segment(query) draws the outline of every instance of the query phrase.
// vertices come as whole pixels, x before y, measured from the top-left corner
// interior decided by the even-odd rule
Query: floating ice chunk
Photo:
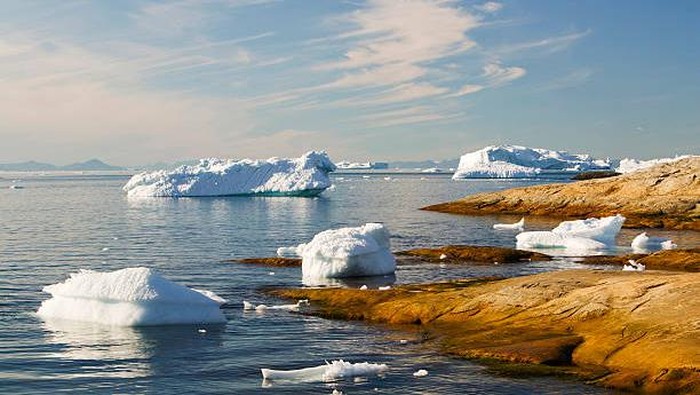
[[[170,281],[148,268],[138,267],[108,272],[99,272],[84,270],[73,274],[64,282],[44,287],[43,291],[53,295],[50,299],[44,301],[36,313],[44,319],[60,319],[90,322],[114,326],[135,326],[181,324],[225,323],[226,319],[220,308],[224,300],[210,292],[198,291]]]
[[[391,286],[381,286],[377,288],[379,289],[377,290],[383,291],[392,289],[391,288]]]
[[[441,254],[439,257],[440,260],[443,260],[447,258],[448,256],[445,254]]]
[[[366,290],[368,289],[367,285],[363,285],[358,289],[362,290]]]
[[[277,255],[280,257],[299,257],[300,255],[297,247],[295,246],[293,247],[279,247],[277,250]]]
[[[625,216],[619,215],[599,218],[590,218],[583,220],[565,221],[560,223],[556,228],[552,229],[552,232],[565,237],[573,236],[592,239],[608,245],[614,245],[615,239],[621,228],[625,220]]]
[[[302,274],[305,279],[374,276],[390,274],[395,271],[396,264],[395,259],[390,250],[389,232],[384,225],[377,223],[369,223],[359,227],[328,230],[318,233],[309,243],[299,245],[295,251],[302,256]]]
[[[495,224],[494,223],[493,228],[497,230],[512,230],[523,231],[524,227],[524,216],[521,220],[515,223],[509,224],[501,224],[503,223]]]
[[[428,371],[424,369],[420,369],[412,374],[414,375],[412,376],[417,377],[423,377],[428,376]]]
[[[207,332],[207,330],[202,328],[200,328],[199,330],[198,328],[198,333],[202,333],[203,334]]]
[[[320,381],[327,382],[334,381],[345,378],[350,378],[358,376],[371,376],[383,374],[388,370],[387,364],[365,363],[352,363],[341,360],[328,361],[325,365],[295,370],[282,370],[260,369],[264,380],[280,380],[303,381]]]
[[[522,232],[516,236],[516,245],[518,249],[539,248],[562,248],[580,251],[593,250],[598,250],[606,248],[606,244],[600,242],[592,239],[582,237],[570,236],[566,236],[550,231],[533,231],[529,232]]]
[[[100,250],[103,251],[108,251],[111,249],[108,247],[104,247]]]
[[[337,389],[333,389],[333,393],[332,391],[331,395],[344,395],[344,392],[341,391]]]
[[[253,310],[260,312],[263,312],[269,310],[279,310],[298,311],[304,306],[309,304],[309,299],[303,299],[294,304],[275,305],[269,306],[264,304],[256,305],[250,302],[243,300],[243,309],[248,311]]]
[[[272,158],[265,161],[248,159],[237,161],[212,158],[201,160],[198,165],[181,167],[173,171],[146,172],[134,175],[123,188],[130,197],[186,197],[209,196],[254,195],[279,196],[316,196],[332,185],[328,175],[336,169],[326,153],[313,151],[295,159]]]
[[[637,262],[638,261],[633,260],[629,260],[629,265],[627,264],[624,265],[622,270],[625,271],[644,271],[645,269],[645,265]]]
[[[645,231],[634,238],[631,244],[633,251],[637,253],[646,253],[651,251],[673,249],[677,248],[677,246],[672,240],[659,237],[650,236],[649,237]]]
[[[489,146],[477,151],[471,152],[462,156],[452,179],[477,178],[528,178],[554,172],[576,172],[592,170],[609,170],[611,166],[609,161],[592,159],[589,155],[571,154],[564,151],[556,151],[538,148],[532,148],[510,145],[502,146]]]

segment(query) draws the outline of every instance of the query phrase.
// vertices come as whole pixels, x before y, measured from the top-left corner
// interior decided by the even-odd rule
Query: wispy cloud
[[[491,86],[500,86],[520,78],[526,75],[526,70],[523,68],[514,66],[512,67],[505,67],[496,61],[492,63],[489,63],[483,67],[483,72],[482,76],[486,79]]]
[[[543,91],[548,91],[564,89],[576,87],[588,82],[593,74],[593,71],[589,69],[579,69],[571,72],[563,76],[554,79],[539,89]]]
[[[538,50],[548,53],[552,53],[564,50],[568,48],[573,44],[583,38],[591,34],[592,30],[589,29],[581,32],[569,33],[537,40],[512,44],[495,49],[494,52],[501,54],[511,54],[516,52]]]
[[[475,8],[480,11],[487,13],[494,13],[499,11],[503,8],[503,4],[498,2],[490,1],[489,1],[485,3],[477,6]]]

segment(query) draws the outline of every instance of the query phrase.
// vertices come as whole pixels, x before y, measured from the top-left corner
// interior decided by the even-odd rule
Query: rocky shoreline
[[[424,210],[467,215],[482,215],[501,214],[549,216],[559,218],[576,218],[599,217],[621,214],[628,218],[623,226],[633,228],[642,227],[687,230],[700,230],[700,157],[692,157],[611,178],[594,179],[569,183],[541,185],[473,195],[455,201],[433,205],[422,208]]]
[[[309,299],[314,307],[313,313],[328,318],[356,320],[394,325],[402,328],[419,326],[432,344],[447,354],[461,357],[494,359],[501,362],[533,364],[557,371],[571,372],[596,384],[611,388],[650,393],[696,393],[700,388],[700,322],[697,317],[700,310],[700,274],[662,271],[630,272],[612,271],[568,270],[507,279],[474,279],[432,284],[398,286],[389,290],[329,289],[286,289],[269,291],[275,296],[292,299]]]

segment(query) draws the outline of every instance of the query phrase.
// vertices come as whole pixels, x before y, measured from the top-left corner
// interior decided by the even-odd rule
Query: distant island
[[[127,170],[126,168],[107,164],[97,159],[92,159],[85,161],[71,164],[63,166],[59,166],[47,163],[32,161],[14,163],[0,164],[0,171],[116,171]]]

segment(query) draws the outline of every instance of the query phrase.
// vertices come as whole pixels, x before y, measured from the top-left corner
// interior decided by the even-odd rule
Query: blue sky
[[[199,0],[151,1],[25,0],[4,2],[0,27],[0,163],[32,159],[63,163],[97,157],[116,164],[136,164],[211,156],[244,157],[297,156],[310,149],[326,149],[335,160],[446,159],[491,144],[517,144],[610,156],[655,157],[700,151],[700,1],[509,1],[389,0],[351,1],[309,0]]]

